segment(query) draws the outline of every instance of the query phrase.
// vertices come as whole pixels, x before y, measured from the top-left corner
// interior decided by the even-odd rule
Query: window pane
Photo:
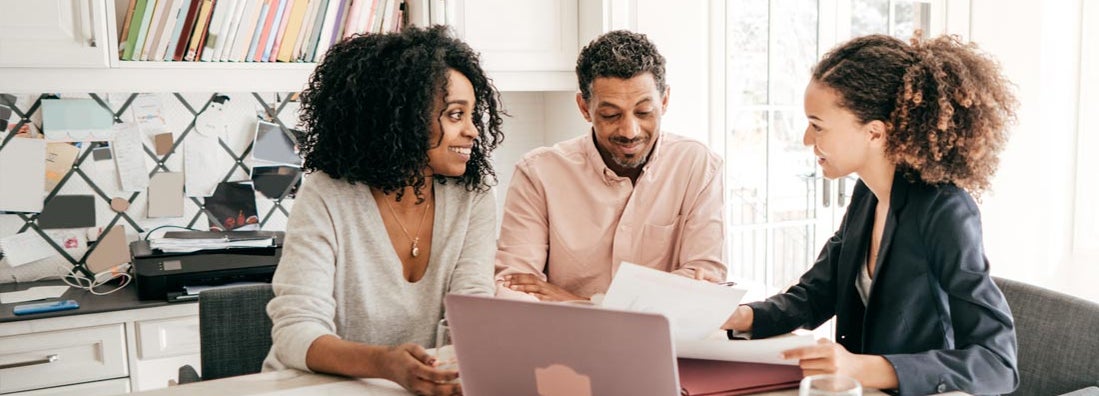
[[[763,282],[766,266],[766,238],[768,231],[763,228],[734,231],[729,233],[729,276],[735,279],[748,279]],[[764,297],[769,296],[768,292]]]
[[[894,25],[891,34],[895,37],[904,40],[911,38],[917,29],[922,31],[924,37],[929,37],[930,33],[930,4],[922,1],[904,0],[897,0],[894,4]]]
[[[763,104],[767,102],[768,26],[768,0],[735,0],[727,4],[727,64],[726,69],[727,99],[729,107]]]
[[[747,224],[758,224],[766,221],[766,189],[768,128],[766,111],[741,111],[732,113],[729,121],[731,128],[726,144],[726,186],[729,190],[730,219],[734,225]]]
[[[887,34],[889,30],[888,20],[889,6],[889,0],[852,0],[851,27],[851,37],[861,36],[871,34]]]
[[[816,219],[817,184],[813,176],[816,167],[814,154],[811,149],[803,144],[803,134],[807,126],[807,121],[802,111],[780,110],[772,113],[772,133],[769,147],[768,178],[768,195],[769,221],[775,222]]]
[[[800,106],[811,69],[817,58],[818,34],[818,7],[817,0],[783,0],[772,2],[771,23],[772,46],[770,50],[770,103],[780,105],[795,105]]]
[[[767,286],[774,292],[782,291],[797,281],[800,277],[811,265],[814,261],[817,247],[812,245],[815,229],[813,224],[776,228],[772,230],[774,259],[774,266]]]

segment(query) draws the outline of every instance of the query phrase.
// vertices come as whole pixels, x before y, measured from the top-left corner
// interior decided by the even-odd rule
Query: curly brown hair
[[[663,94],[665,90],[665,59],[646,35],[624,30],[615,30],[602,35],[583,48],[579,54],[575,70],[583,100],[591,100],[591,86],[595,78],[608,77],[628,79],[644,73],[651,73],[658,91]]]
[[[1017,103],[1011,84],[1002,74],[999,65],[971,43],[962,43],[956,36],[942,36],[926,41],[915,38],[908,43],[886,35],[871,35],[853,39],[832,50],[817,64],[812,73],[813,79],[837,91],[840,97],[840,106],[853,112],[863,123],[875,120],[883,121],[888,129],[885,153],[910,179],[919,179],[929,184],[953,184],[977,196],[988,187],[999,162],[999,155],[1008,138],[1007,128],[1014,122]]]
[[[438,145],[443,136],[431,137],[432,124],[437,124],[442,114],[434,114],[437,99],[447,96],[447,70],[456,70],[469,79],[474,89],[476,102],[471,115],[479,135],[474,141],[465,174],[459,177],[434,176],[442,183],[452,179],[470,191],[487,191],[496,181],[490,154],[505,139],[501,128],[503,111],[498,92],[481,67],[478,54],[467,44],[451,36],[444,25],[426,28],[408,27],[397,33],[358,35],[333,45],[311,75],[307,87],[301,94],[300,116],[304,132],[300,141],[300,150],[305,160],[303,168],[308,171],[323,171],[333,178],[355,183],[363,183],[387,193],[397,192],[397,200],[401,199],[404,187],[412,186],[418,202],[423,200],[422,189],[428,184],[423,170],[428,164],[427,150]]]

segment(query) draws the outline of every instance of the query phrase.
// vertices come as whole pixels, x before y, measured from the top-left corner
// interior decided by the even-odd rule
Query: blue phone
[[[19,305],[14,307],[12,312],[16,315],[21,315],[41,313],[75,309],[80,308],[76,300],[69,300],[53,301],[47,302]]]

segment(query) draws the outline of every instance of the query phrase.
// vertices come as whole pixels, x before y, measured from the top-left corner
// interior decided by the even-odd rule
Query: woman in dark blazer
[[[840,229],[828,240],[815,264],[787,291],[760,302],[740,306],[723,327],[760,338],[818,326],[836,315],[836,343],[823,340],[818,345],[783,352],[785,358],[798,360],[804,374],[837,373],[857,378],[866,388],[897,389],[902,394],[929,394],[958,390],[974,394],[1010,393],[1019,384],[1013,319],[1003,295],[990,278],[983,250],[980,214],[972,196],[987,188],[1006,138],[1006,128],[1014,118],[1015,98],[996,64],[971,46],[948,36],[910,44],[881,35],[856,38],[832,50],[813,70],[813,78],[806,90],[805,109],[810,122],[804,137],[805,144],[813,147],[825,176],[832,179],[855,173],[860,178]]]

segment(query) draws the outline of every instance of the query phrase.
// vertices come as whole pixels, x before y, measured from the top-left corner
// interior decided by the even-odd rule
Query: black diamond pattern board
[[[249,214],[239,210],[233,218],[235,227],[243,215],[243,224],[266,230],[284,230],[294,191],[301,181],[300,170],[256,162],[253,157],[258,121],[274,124],[271,137],[292,136],[289,129],[297,126],[298,103],[289,101],[290,93],[83,93],[33,94],[0,92],[0,117],[6,125],[0,129],[0,154],[15,138],[19,130],[29,130],[31,137],[42,135],[42,100],[49,99],[90,101],[101,107],[118,123],[135,123],[139,131],[140,149],[138,160],[145,162],[145,174],[184,173],[184,169],[206,171],[215,183],[246,182],[233,184],[252,204]],[[45,258],[15,266],[0,257],[0,283],[23,281],[58,275],[73,266],[81,266],[95,250],[95,241],[102,231],[118,225],[124,229],[128,240],[134,240],[155,227],[170,225],[205,230],[214,224],[203,195],[184,191],[182,216],[149,218],[149,190],[123,191],[118,178],[118,154],[111,139],[102,141],[78,141],[71,143],[78,149],[73,164],[41,193],[43,197],[42,212],[0,213],[0,240],[19,234],[36,237],[43,243],[33,244]],[[196,130],[196,119],[213,104],[217,94],[224,97],[219,115],[213,124],[204,119],[203,126],[218,125],[211,145],[200,146],[208,149],[188,154],[188,139],[201,136]],[[157,154],[155,135],[171,133],[172,144],[162,141],[162,155]],[[278,158],[294,164],[294,159],[286,155],[287,148],[282,139],[275,147],[280,150]],[[122,212],[111,210],[111,200],[128,202]],[[252,170],[254,165],[260,165],[258,174]]]

